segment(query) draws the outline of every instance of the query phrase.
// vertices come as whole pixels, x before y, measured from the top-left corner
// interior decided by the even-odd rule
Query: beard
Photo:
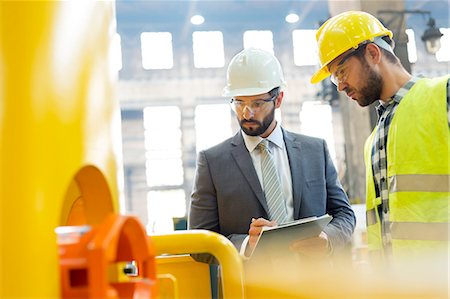
[[[240,126],[242,130],[245,133],[250,136],[258,136],[264,133],[269,127],[273,121],[275,116],[275,106],[274,106],[269,114],[264,118],[262,122],[252,119],[249,120],[243,119],[239,121]],[[258,124],[258,126],[256,127],[247,127],[249,128],[244,127],[245,122],[246,123]]]
[[[372,69],[364,59],[362,59],[362,64],[364,68],[363,74],[366,74],[363,79],[365,81],[365,85],[361,88],[359,94],[361,95],[357,98],[355,98],[361,107],[365,107],[380,99],[383,83],[381,76]],[[352,92],[351,88],[348,93]]]

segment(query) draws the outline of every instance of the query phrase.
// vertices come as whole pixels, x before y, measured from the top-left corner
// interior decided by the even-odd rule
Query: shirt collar
[[[272,132],[272,133],[265,139],[268,140],[274,144],[278,147],[282,149],[284,148],[284,140],[283,135],[280,124],[277,122],[275,129]],[[252,152],[263,139],[262,137],[258,136],[250,136],[246,134],[242,130],[242,134],[244,141],[244,142],[249,152]]]
[[[400,102],[413,86],[419,79],[419,77],[412,76],[410,80],[405,83],[391,98],[388,103],[385,103],[380,100],[379,101],[379,105],[376,106],[376,110],[380,118],[389,105],[395,103],[399,104]]]

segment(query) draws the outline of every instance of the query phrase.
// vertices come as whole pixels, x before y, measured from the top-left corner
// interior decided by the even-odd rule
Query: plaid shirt
[[[372,167],[376,193],[376,197],[381,197],[382,204],[378,207],[379,218],[387,221],[382,221],[382,230],[383,242],[386,246],[390,243],[389,216],[389,201],[387,181],[387,155],[386,151],[387,139],[390,125],[399,103],[412,87],[419,79],[418,77],[412,77],[404,86],[400,88],[387,105],[383,105],[380,103],[376,108],[379,116],[376,133],[372,147]],[[447,84],[447,110],[449,126],[450,128],[450,78]]]

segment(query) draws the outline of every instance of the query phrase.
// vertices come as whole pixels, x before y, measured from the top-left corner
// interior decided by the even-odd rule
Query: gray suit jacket
[[[250,155],[245,145],[240,131],[235,136],[209,149],[203,151],[198,154],[195,178],[191,199],[188,223],[189,229],[206,229],[225,235],[239,249],[249,230],[251,219],[261,217],[268,219],[268,207]],[[290,166],[292,180],[294,211],[294,219],[298,219],[311,216],[320,216],[327,213],[334,217],[325,230],[334,249],[338,249],[346,245],[351,239],[355,224],[355,216],[349,204],[347,196],[338,180],[337,173],[330,157],[324,140],[293,133],[283,130],[284,139]]]

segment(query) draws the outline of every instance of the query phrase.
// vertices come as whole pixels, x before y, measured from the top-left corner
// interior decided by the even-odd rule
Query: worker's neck
[[[384,82],[383,89],[381,95],[381,99],[384,103],[388,103],[391,99],[398,91],[401,87],[405,85],[413,76],[407,72],[403,67],[399,66],[394,66],[390,65],[390,69],[386,71],[382,74],[383,82]]]

